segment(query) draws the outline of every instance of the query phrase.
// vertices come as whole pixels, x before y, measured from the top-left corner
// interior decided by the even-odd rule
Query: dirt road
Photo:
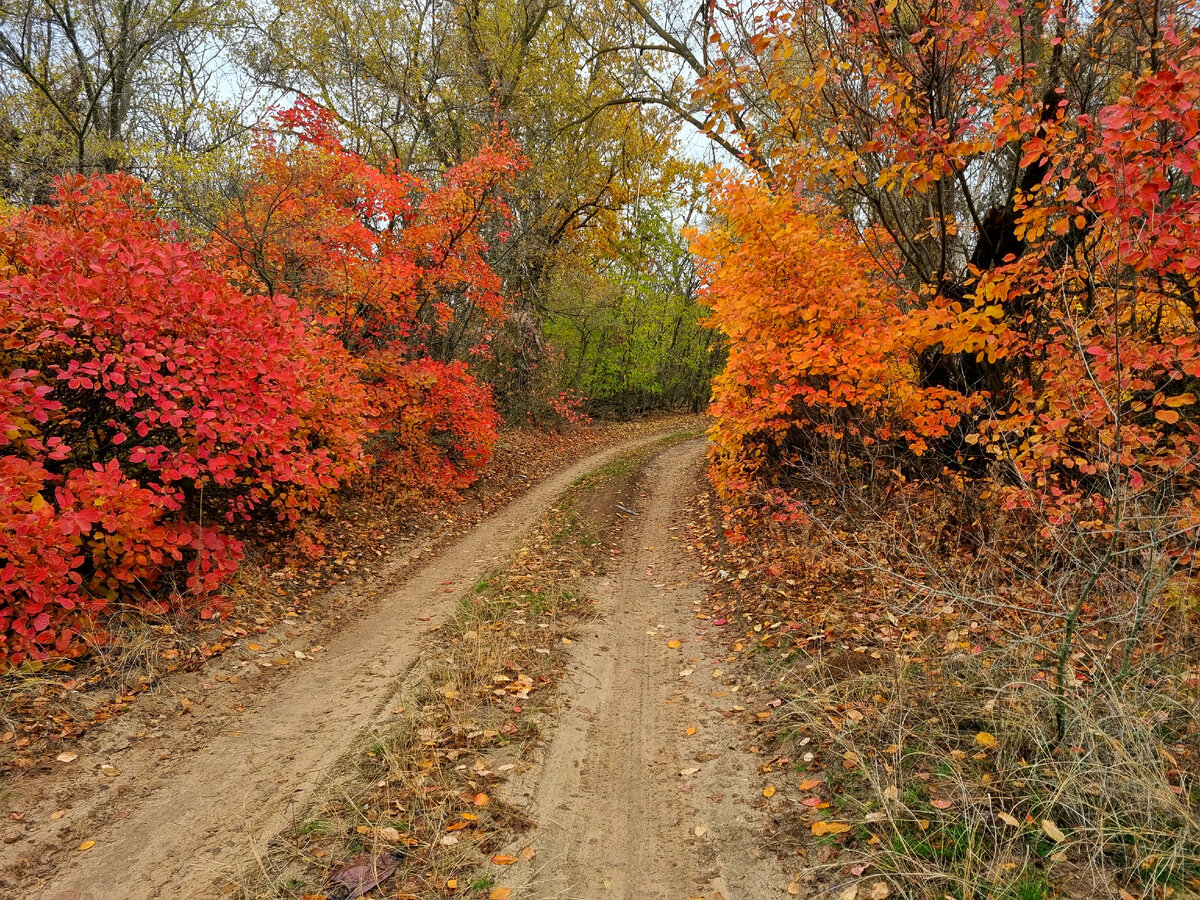
[[[292,667],[299,669],[267,694],[247,696],[216,735],[185,753],[164,754],[154,741],[137,742],[119,755],[119,774],[111,778],[92,765],[85,745],[71,783],[45,788],[39,801],[23,810],[26,820],[45,823],[15,843],[0,846],[0,869],[10,874],[22,868],[20,858],[37,860],[37,880],[21,880],[37,896],[49,898],[184,898],[212,896],[215,881],[232,858],[252,853],[302,811],[309,795],[387,707],[389,697],[417,657],[424,632],[448,614],[456,598],[514,549],[522,534],[575,478],[654,438],[647,438],[612,447],[552,476],[468,534],[420,570],[321,653],[313,655],[301,647]],[[75,846],[85,836],[96,845],[80,853]],[[67,815],[51,821],[50,814],[64,806]]]
[[[614,576],[594,585],[601,613],[577,641],[563,693],[567,708],[544,757],[506,797],[527,807],[535,823],[539,863],[519,896],[543,898],[760,898],[783,896],[788,880],[775,857],[762,851],[762,783],[756,774],[761,760],[743,750],[744,734],[731,716],[740,696],[720,682],[720,661],[706,641],[705,621],[696,618],[705,587],[677,540],[682,500],[693,495],[704,443],[695,440],[658,454],[642,472],[639,516],[628,531]]]
[[[516,898],[722,898],[780,896],[779,863],[759,850],[762,808],[757,758],[741,749],[744,737],[734,719],[739,695],[721,682],[716,648],[704,643],[712,627],[696,617],[704,585],[676,541],[684,498],[692,496],[705,442],[696,439],[656,454],[637,476],[639,515],[625,527],[625,545],[608,577],[593,584],[599,613],[574,645],[562,691],[563,713],[540,760],[504,790],[536,821],[537,860]],[[211,898],[234,862],[253,859],[273,836],[300,818],[314,793],[357,749],[364,733],[382,720],[421,651],[425,634],[451,612],[455,599],[517,548],[520,539],[573,480],[654,437],[615,446],[548,478],[428,563],[320,653],[297,640],[288,676],[271,687],[242,690],[240,704],[222,712],[221,726],[179,747],[180,734],[121,745],[118,776],[100,771],[104,741],[81,745],[82,764],[24,807],[27,821],[39,823],[15,843],[0,846],[0,866],[26,894],[49,898]],[[96,844],[75,849],[84,836]]]

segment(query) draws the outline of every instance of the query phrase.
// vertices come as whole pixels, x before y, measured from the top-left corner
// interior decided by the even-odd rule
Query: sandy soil
[[[537,863],[514,897],[563,898],[759,898],[784,896],[788,878],[775,856],[760,849],[763,821],[760,759],[742,749],[746,735],[734,719],[740,698],[722,685],[716,647],[706,646],[704,621],[696,618],[705,590],[694,565],[676,542],[683,529],[675,523],[685,499],[692,495],[702,460],[703,441],[691,441],[659,454],[645,467],[633,502],[639,515],[629,527],[613,576],[594,585],[600,615],[580,634],[562,690],[566,709],[540,761],[504,791],[505,800],[525,806],[538,827],[532,833]]]
[[[48,898],[185,898],[213,896],[215,884],[232,859],[252,856],[276,832],[300,817],[311,794],[388,708],[390,699],[417,657],[423,635],[451,611],[455,598],[512,552],[522,534],[572,481],[616,456],[654,440],[653,436],[612,447],[553,475],[450,546],[324,648],[306,646],[302,631],[282,650],[289,663],[287,677],[258,691],[251,676],[242,677],[223,705],[206,708],[204,732],[189,744],[110,732],[81,743],[79,759],[30,785],[13,785],[5,799],[30,825],[15,842],[0,845],[1,890]],[[76,849],[85,839],[96,843],[83,851]]]

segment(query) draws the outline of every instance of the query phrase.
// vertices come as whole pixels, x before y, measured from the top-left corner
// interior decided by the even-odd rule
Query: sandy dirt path
[[[638,516],[630,525],[612,577],[595,584],[599,616],[580,632],[562,688],[565,710],[542,759],[506,792],[506,800],[526,806],[538,828],[531,834],[538,853],[536,867],[514,898],[582,898],[586,900],[786,897],[787,878],[775,856],[761,850],[763,817],[761,759],[744,750],[745,732],[736,722],[741,696],[722,684],[718,649],[706,640],[712,625],[698,618],[706,585],[676,539],[684,533],[677,520],[699,477],[704,441],[691,441],[660,453],[646,466],[639,481]]]
[[[137,789],[112,790],[102,774],[78,785],[66,818],[12,845],[0,847],[0,868],[12,867],[20,854],[34,853],[51,864],[31,895],[59,900],[70,898],[186,898],[215,896],[215,883],[233,860],[247,857],[302,813],[309,797],[387,708],[389,700],[418,656],[423,634],[450,612],[455,599],[514,550],[522,535],[574,479],[656,438],[650,437],[615,446],[551,476],[472,531],[416,573],[316,656],[298,657],[300,669],[269,692],[245,699],[245,707],[226,729],[182,757],[174,753],[166,763],[156,747],[136,745],[121,756],[121,782]],[[81,853],[65,841],[84,822],[96,845]],[[50,795],[27,813],[31,820],[46,821],[62,799]]]

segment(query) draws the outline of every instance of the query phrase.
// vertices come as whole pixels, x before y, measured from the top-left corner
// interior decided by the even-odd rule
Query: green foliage
[[[546,327],[547,338],[565,354],[560,373],[563,384],[590,397],[594,408],[626,416],[652,407],[685,406],[698,410],[707,401],[710,380],[724,361],[718,337],[700,323],[707,314],[698,297],[699,280],[681,230],[696,213],[696,199],[682,211],[662,197],[641,200],[617,245],[614,257],[595,269],[578,266],[563,274],[554,285]]]

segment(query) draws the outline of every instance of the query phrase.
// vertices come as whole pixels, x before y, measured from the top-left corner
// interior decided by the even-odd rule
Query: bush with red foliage
[[[77,654],[113,604],[209,608],[218,585],[235,569],[242,547],[221,526],[263,510],[291,523],[364,465],[367,395],[351,356],[285,296],[250,296],[235,289],[157,217],[147,189],[133,177],[119,176],[64,179],[53,204],[10,214],[0,225],[0,552],[0,664],[49,653]]]
[[[274,128],[264,130],[253,149],[253,172],[245,185],[242,200],[216,228],[207,253],[245,290],[288,293],[325,325],[365,366],[364,377],[377,418],[370,450],[380,469],[402,485],[436,493],[466,487],[489,458],[498,423],[490,387],[475,380],[458,357],[486,354],[491,329],[506,313],[500,277],[487,260],[490,239],[501,240],[510,215],[501,194],[514,173],[525,165],[513,140],[501,129],[486,138],[475,156],[441,174],[436,185],[392,165],[379,167],[342,145],[332,113],[305,97],[275,115]]]

